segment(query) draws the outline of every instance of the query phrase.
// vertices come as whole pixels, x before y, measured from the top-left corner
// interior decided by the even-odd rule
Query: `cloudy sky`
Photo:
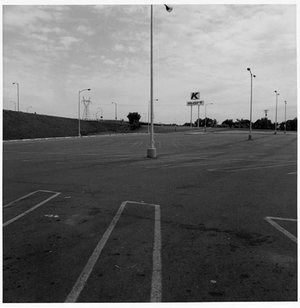
[[[3,108],[15,110],[16,88],[11,82],[20,83],[20,110],[25,111],[77,118],[78,90],[91,87],[91,92],[82,93],[86,98],[90,97],[92,102],[89,109],[91,116],[100,115],[102,109],[104,119],[114,119],[114,102],[118,103],[118,118],[126,119],[128,112],[139,112],[144,120],[147,116],[150,82],[150,32],[150,5],[21,5],[5,5],[3,9]],[[155,104],[155,122],[174,123],[181,124],[190,120],[190,109],[186,105],[191,92],[200,91],[202,100],[213,105],[207,106],[207,116],[217,119],[219,123],[226,119],[249,118],[250,74],[245,68],[249,67],[258,77],[254,79],[253,106],[253,120],[264,117],[264,109],[269,109],[268,116],[273,122],[275,115],[275,89],[279,91],[278,120],[284,121],[284,99],[287,103],[287,118],[294,118],[297,114],[296,6],[292,4],[284,5],[223,5],[189,5],[177,4],[169,14],[162,5],[154,5],[154,98],[159,99]],[[204,107],[200,108],[200,117],[204,118]],[[198,112],[194,107],[194,121]]]

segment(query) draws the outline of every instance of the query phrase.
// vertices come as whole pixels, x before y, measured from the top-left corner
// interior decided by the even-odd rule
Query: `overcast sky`
[[[77,117],[78,90],[91,87],[91,92],[82,93],[86,98],[91,97],[90,113],[93,117],[102,108],[104,119],[114,119],[114,102],[118,103],[118,118],[126,119],[128,112],[139,112],[144,120],[147,116],[150,82],[150,12],[149,5],[105,5],[15,6],[5,5],[3,11],[3,108],[13,110],[16,99],[16,87],[11,82],[20,83],[20,110],[69,117]],[[202,100],[213,105],[207,106],[207,116],[217,119],[219,123],[226,119],[249,118],[250,74],[245,68],[249,67],[256,76],[253,86],[253,121],[264,116],[264,109],[269,109],[268,116],[274,123],[275,111],[275,90],[279,91],[278,121],[284,121],[284,100],[287,100],[287,118],[297,117],[296,5],[203,5],[173,5],[173,11],[169,14],[162,5],[154,5],[154,98],[159,99],[155,104],[155,122],[176,123],[190,122],[190,109],[186,105],[191,92],[200,91]],[[204,118],[204,107],[200,108],[200,117]],[[194,121],[198,110],[194,108]]]

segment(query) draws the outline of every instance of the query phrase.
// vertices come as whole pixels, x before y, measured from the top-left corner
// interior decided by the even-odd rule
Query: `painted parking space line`
[[[3,206],[3,208],[9,207],[10,206],[16,203],[17,202],[22,200],[40,191],[37,191],[39,190],[35,191],[34,191],[17,199],[10,202]]]
[[[41,202],[40,202],[29,209],[11,219],[3,223],[3,227],[5,227],[16,221],[41,206],[58,196],[58,195],[62,193],[58,192],[57,192],[45,190],[37,190],[13,201],[5,205],[4,208],[8,208],[10,206],[38,192],[43,192],[52,193],[53,195],[46,199]]]
[[[270,168],[276,168],[292,166],[296,164],[296,162],[290,162],[292,163],[277,164],[269,165],[265,165],[248,167],[234,168],[236,169],[228,168],[219,168],[221,169],[215,168],[211,169],[207,169],[207,171],[214,172],[214,171],[221,172],[232,172],[247,171],[263,169]]]
[[[293,175],[298,173],[296,172],[291,172],[287,173],[289,175]]]
[[[279,231],[281,232],[288,237],[288,238],[296,243],[297,243],[297,238],[292,234],[284,228],[274,221],[275,220],[284,221],[288,221],[297,222],[297,219],[288,218],[274,217],[265,217],[264,219]]]
[[[38,190],[34,191],[17,199],[10,202],[3,206],[3,208],[9,207],[10,206],[26,198],[39,192],[52,193],[57,193],[57,192],[46,190]]]
[[[117,223],[125,207],[128,203],[135,204],[146,205],[155,207],[155,217],[154,234],[153,259],[152,280],[151,285],[151,289],[150,302],[160,302],[161,300],[162,289],[161,278],[161,236],[160,213],[160,206],[155,204],[151,204],[142,202],[128,201],[121,202],[122,203],[107,229],[100,240],[78,278],[71,291],[68,295],[65,301],[67,303],[75,303],[83,290],[92,271],[101,254],[102,251],[111,234]]]
[[[162,269],[161,258],[161,217],[160,206],[155,204],[151,204],[145,203],[140,202],[128,201],[128,203],[154,206],[155,208],[155,216],[154,235],[153,258],[152,280],[151,287],[151,292],[150,301],[153,302],[161,302],[162,291],[161,274]]]
[[[229,170],[231,172],[245,171],[250,170],[262,169],[269,168],[275,168],[280,167],[291,166],[296,164],[296,162],[294,163],[277,164],[272,165],[262,166],[256,166],[252,167],[240,168]]]

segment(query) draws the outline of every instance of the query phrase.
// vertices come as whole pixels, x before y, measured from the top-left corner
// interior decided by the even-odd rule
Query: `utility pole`
[[[111,103],[115,105],[115,120],[117,120],[117,103],[115,102],[113,102]]]
[[[85,97],[83,97],[82,101],[84,105],[84,108],[83,119],[88,120],[90,116],[89,111],[89,106],[91,102],[90,97],[89,99],[85,99]]]
[[[287,103],[285,99],[284,103],[285,101],[285,121],[284,130],[284,134],[286,134],[286,107]]]
[[[253,78],[257,77],[255,76],[257,75],[252,74],[251,69],[249,68],[246,69],[250,72],[251,83],[250,84],[250,118],[249,133],[248,140],[251,140],[252,138],[252,100],[253,84]]]
[[[89,88],[87,89],[85,89],[79,90],[78,95],[78,137],[81,137],[81,133],[80,120],[80,102],[81,102],[80,98],[81,92],[86,91],[90,91],[91,89]]]
[[[277,91],[277,90],[274,91],[276,95],[276,103],[275,118],[275,127],[274,134],[277,134],[277,112],[278,100],[278,96],[280,95]]]
[[[155,145],[154,136],[154,124],[153,122],[154,118],[153,97],[153,6],[151,3],[150,8],[150,119],[151,123],[150,128],[150,142],[149,147],[147,150],[147,157],[150,158],[156,158],[157,156]],[[172,11],[172,7],[165,5],[166,11],[171,12]]]

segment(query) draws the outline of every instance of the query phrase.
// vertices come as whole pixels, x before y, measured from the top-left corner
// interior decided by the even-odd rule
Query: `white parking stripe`
[[[119,219],[121,214],[122,213],[127,202],[128,201],[124,201],[121,205],[118,211],[104,234],[94,250],[87,263],[69,294],[66,299],[65,302],[69,303],[73,303],[76,302],[88,279],[101,253],[108,239]]]
[[[34,191],[17,199],[12,201],[2,207],[4,208],[8,207],[15,203],[24,199],[38,192],[54,193],[58,193],[57,192],[46,190],[36,190],[38,191]]]
[[[160,214],[160,206],[158,205],[141,202],[129,201],[124,201],[121,205],[118,211],[111,222],[109,226],[95,248],[86,265],[77,280],[71,291],[64,302],[68,303],[72,303],[76,302],[82,291],[105,245],[117,223],[127,203],[146,205],[155,206],[155,218],[154,237],[153,260],[153,268],[151,288],[150,302],[157,302],[161,301],[161,292],[162,288],[161,281],[161,237]]]
[[[260,166],[254,167],[244,168],[229,170],[227,170],[231,172],[242,171],[253,170],[257,169],[270,168],[282,167],[294,165],[297,163],[288,163],[286,164],[278,164],[274,165]]]
[[[127,201],[130,203],[137,204],[154,206],[155,208],[155,216],[154,235],[153,258],[153,266],[152,275],[151,292],[150,301],[153,302],[161,302],[162,292],[162,288],[161,275],[162,271],[161,256],[161,219],[160,206],[155,204],[151,204],[131,201]]]
[[[281,164],[267,165],[243,167],[234,169],[229,168],[211,169],[207,169],[207,171],[211,171],[228,172],[234,172],[245,171],[269,168],[285,167],[295,165],[296,163],[296,162],[294,163],[287,163]]]
[[[56,197],[61,193],[59,191],[52,196],[41,202],[29,209],[17,216],[11,219],[4,223],[3,222],[3,227],[5,227],[10,224],[26,215],[31,212],[33,211],[42,205],[46,203],[52,199]]]
[[[154,239],[153,260],[153,272],[152,277],[151,292],[151,296],[150,301],[153,302],[161,302],[162,291],[161,274],[162,269],[161,260],[161,223],[160,206],[154,204],[155,208],[155,218]]]
[[[278,230],[288,237],[290,239],[296,243],[297,243],[297,238],[292,234],[275,222],[273,220],[293,221],[297,221],[297,219],[284,218],[276,217],[265,217],[265,220]]]
[[[13,201],[12,201],[2,207],[5,207],[3,208],[8,207],[13,204],[21,200],[25,199],[25,198],[30,196],[38,192],[38,190],[36,191],[34,191],[17,199]]]

